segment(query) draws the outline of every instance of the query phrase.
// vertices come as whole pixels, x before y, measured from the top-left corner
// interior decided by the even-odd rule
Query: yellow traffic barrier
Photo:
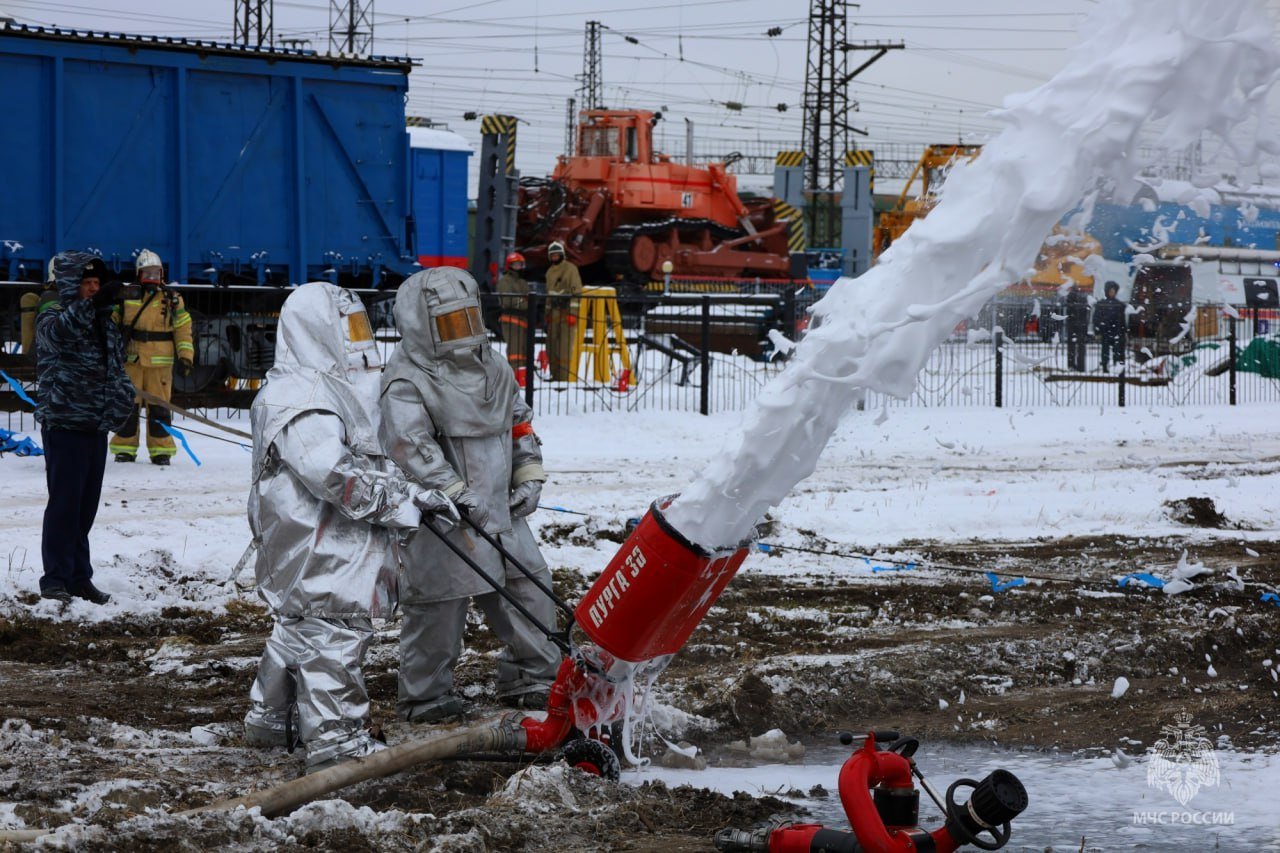
[[[598,383],[624,386],[630,383],[632,374],[630,356],[626,342],[615,288],[607,286],[586,286],[577,302],[572,353],[570,361],[570,381],[576,382],[585,376]],[[582,362],[584,355],[589,361],[584,371]]]

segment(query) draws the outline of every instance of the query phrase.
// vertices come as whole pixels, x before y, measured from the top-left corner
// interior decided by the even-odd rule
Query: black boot
[[[59,602],[65,606],[70,604],[72,599],[71,594],[61,587],[50,587],[41,590],[41,598],[54,600]]]
[[[70,590],[70,594],[74,597],[86,600],[98,605],[104,605],[110,601],[110,596],[97,588],[89,580],[79,586]]]
[[[152,456],[151,459],[152,464],[162,466],[170,466],[170,456]]]
[[[135,461],[135,456],[127,453],[120,452],[115,454],[114,461],[118,463],[130,463]]]

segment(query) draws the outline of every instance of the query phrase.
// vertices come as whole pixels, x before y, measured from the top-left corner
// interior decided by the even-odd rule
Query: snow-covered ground
[[[779,524],[769,541],[798,544],[801,529],[850,546],[892,548],[905,541],[966,542],[1096,535],[1222,537],[1243,541],[1274,538],[1280,519],[1280,404],[1234,407],[1159,409],[891,410],[887,419],[872,411],[847,416],[814,473],[773,512]],[[115,599],[103,609],[77,600],[62,618],[100,620],[122,613],[141,615],[174,606],[216,610],[243,593],[227,580],[249,541],[245,512],[250,454],[237,445],[189,434],[202,467],[180,454],[171,468],[109,462],[101,507],[91,540],[98,584]],[[536,423],[550,475],[542,505],[586,513],[598,524],[614,525],[641,514],[651,500],[680,490],[737,427],[736,415],[604,414],[540,418]],[[0,612],[30,607],[17,598],[38,588],[41,524],[46,491],[40,458],[0,458],[7,511],[0,520]],[[1209,497],[1235,530],[1192,529],[1169,518],[1164,503],[1186,497]],[[566,540],[545,546],[551,564],[596,573],[612,554]],[[572,524],[583,517],[544,508],[533,516],[536,526]],[[42,618],[59,618],[55,602],[30,606]],[[805,571],[829,564],[816,557]],[[748,561],[748,574],[766,561]]]

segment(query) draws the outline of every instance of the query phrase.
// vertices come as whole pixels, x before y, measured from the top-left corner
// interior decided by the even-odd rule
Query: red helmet
[[[506,256],[505,263],[505,267],[511,267],[512,265],[517,263],[524,264],[525,260],[524,256],[518,252],[512,252]]]

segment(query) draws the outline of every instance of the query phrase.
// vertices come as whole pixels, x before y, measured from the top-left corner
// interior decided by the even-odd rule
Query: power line
[[[361,56],[371,54],[374,36],[373,21],[373,0],[329,0],[329,48],[331,53]]]
[[[236,0],[233,33],[233,43],[257,48],[273,45],[273,0]]]

